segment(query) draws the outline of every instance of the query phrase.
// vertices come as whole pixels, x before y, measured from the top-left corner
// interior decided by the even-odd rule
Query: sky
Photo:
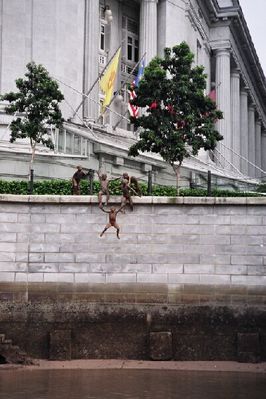
[[[239,0],[253,41],[258,56],[266,77],[266,28],[265,24],[266,6],[266,0]]]

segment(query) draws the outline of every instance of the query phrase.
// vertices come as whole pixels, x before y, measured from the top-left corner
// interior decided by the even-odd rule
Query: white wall
[[[58,77],[65,82],[81,91],[82,87],[83,66],[84,0],[3,0],[2,31],[2,55],[1,92],[4,93],[15,89],[15,79],[23,76],[26,70],[25,67],[28,62],[33,61],[44,65],[52,76]],[[75,108],[81,99],[75,92],[61,85],[60,87],[69,103]],[[69,107],[63,104],[63,112],[66,119],[69,115]]]

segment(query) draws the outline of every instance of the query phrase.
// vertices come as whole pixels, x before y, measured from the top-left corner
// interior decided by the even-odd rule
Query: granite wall
[[[121,229],[121,239],[117,239],[114,228],[110,228],[103,238],[99,236],[107,221],[107,215],[97,207],[97,197],[37,196],[22,196],[0,195],[0,296],[1,300],[0,330],[34,356],[56,358],[100,357],[200,359],[264,359],[266,351],[266,198],[158,198],[154,197],[136,198],[133,212],[127,209],[125,214],[119,213],[117,219]],[[113,197],[112,202],[119,203],[119,198]],[[64,348],[59,349],[63,341]]]

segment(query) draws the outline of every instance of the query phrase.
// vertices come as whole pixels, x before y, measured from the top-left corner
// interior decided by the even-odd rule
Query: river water
[[[176,371],[168,370],[104,370],[99,370],[4,370],[0,371],[0,399],[121,399],[125,398],[132,399],[266,399],[266,375],[257,373]]]

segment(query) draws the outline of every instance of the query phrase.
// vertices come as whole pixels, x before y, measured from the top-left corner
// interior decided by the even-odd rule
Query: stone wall
[[[0,203],[0,332],[31,356],[54,359],[87,358],[104,358],[200,360],[228,360],[251,361],[266,360],[266,228],[266,198],[158,198],[154,197],[136,198],[133,213],[127,208],[125,214],[118,214],[118,222],[121,227],[121,240],[117,239],[113,227],[102,238],[98,237],[107,220],[107,215],[97,207],[97,197],[23,196],[1,195]],[[111,202],[119,203],[118,197]]]
[[[0,276],[2,296],[9,295],[17,287],[20,296],[25,301],[30,300],[51,285],[71,287],[71,295],[96,300],[98,295],[101,302],[104,298],[108,301],[180,303],[187,302],[226,302],[265,303],[266,275],[266,198],[165,198],[147,197],[135,200],[134,211],[126,210],[125,214],[120,213],[117,218],[121,228],[121,240],[117,239],[113,227],[100,239],[99,235],[107,221],[107,215],[97,208],[97,197],[48,197],[44,196],[20,197],[2,195],[0,205],[1,236],[0,241]],[[2,288],[6,283],[8,287],[6,294]],[[52,291],[52,295],[58,294],[58,290]],[[114,198],[113,201],[119,202],[119,198]],[[36,294],[34,286],[39,287]]]

